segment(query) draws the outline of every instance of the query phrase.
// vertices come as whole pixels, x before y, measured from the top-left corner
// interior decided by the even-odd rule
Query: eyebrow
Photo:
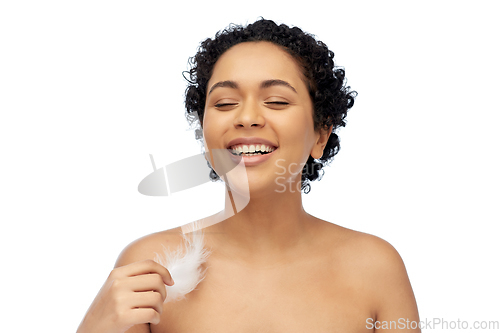
[[[260,88],[261,89],[265,89],[274,86],[283,86],[289,88],[295,92],[296,93],[297,93],[296,89],[289,83],[283,80],[277,79],[273,79],[269,80],[266,80],[261,83]],[[214,89],[224,87],[235,89],[239,89],[239,85],[234,81],[228,80],[224,81],[221,81],[216,83],[211,87],[208,96]]]
[[[209,96],[213,90],[217,88],[226,87],[236,89],[240,88],[239,87],[237,83],[233,81],[228,80],[224,81],[221,81],[214,84],[211,88],[208,94]]]
[[[294,91],[296,93],[297,93],[296,89],[289,83],[283,80],[278,79],[274,79],[272,80],[267,80],[262,82],[260,88],[263,89],[274,86],[282,86],[287,87]]]

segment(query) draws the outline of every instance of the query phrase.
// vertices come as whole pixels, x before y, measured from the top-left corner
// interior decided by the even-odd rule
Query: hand
[[[116,268],[112,271],[90,307],[79,328],[77,333],[93,332],[122,333],[134,325],[147,323],[158,324],[163,308],[163,303],[166,297],[165,283],[170,286],[174,284],[170,274],[166,268],[152,260],[145,260]]]

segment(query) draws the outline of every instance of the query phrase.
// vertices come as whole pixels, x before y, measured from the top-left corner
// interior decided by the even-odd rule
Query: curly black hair
[[[208,38],[201,43],[195,56],[189,59],[190,69],[184,73],[188,84],[185,95],[186,116],[191,125],[196,119],[195,114],[202,125],[203,121],[208,82],[212,75],[213,69],[217,61],[223,53],[233,46],[242,42],[263,41],[271,42],[279,46],[294,58],[302,69],[314,109],[313,118],[315,130],[323,129],[328,130],[332,125],[332,131],[321,158],[316,160],[310,155],[302,171],[301,188],[307,194],[310,190],[309,182],[322,177],[321,170],[337,154],[340,148],[339,137],[335,132],[340,126],[344,127],[347,112],[353,105],[357,93],[345,85],[345,70],[334,65],[334,53],[322,42],[297,27],[290,27],[284,24],[277,25],[274,21],[262,19],[245,26],[232,24],[227,28],[217,33],[214,39]],[[209,176],[213,180],[219,180],[218,176],[212,168]],[[202,139],[202,133],[199,128],[196,132],[196,139]]]

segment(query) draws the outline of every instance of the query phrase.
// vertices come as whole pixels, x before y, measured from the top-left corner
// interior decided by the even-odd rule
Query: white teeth
[[[243,145],[233,146],[231,149],[234,154],[239,154],[244,153],[248,155],[249,154],[256,154],[260,152],[271,152],[275,150],[275,148],[271,146],[257,144],[257,145],[252,144],[250,145]]]

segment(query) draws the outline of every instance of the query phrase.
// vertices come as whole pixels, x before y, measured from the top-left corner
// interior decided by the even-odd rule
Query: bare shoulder
[[[166,250],[174,250],[180,245],[183,239],[181,227],[151,234],[140,238],[134,241],[124,248],[116,261],[115,268],[128,265],[139,261],[148,260],[154,260],[156,256]],[[149,324],[140,324],[132,327],[125,333],[144,333],[151,332]]]
[[[365,268],[374,270],[375,271],[387,271],[388,269],[395,270],[404,269],[404,265],[400,255],[394,247],[390,243],[379,237],[369,234],[345,228],[343,228],[344,230],[346,241],[344,245],[347,248],[353,253],[358,264],[362,264]]]
[[[161,254],[165,251],[175,251],[182,243],[183,239],[183,235],[181,227],[171,229],[151,234],[140,238],[134,241],[124,248],[120,254],[116,262],[115,267],[123,266],[135,262],[149,259],[154,260],[157,254]]]
[[[409,285],[409,281],[404,263],[397,250],[388,242],[379,237],[369,234],[349,229],[322,220],[322,233],[323,237],[322,244],[323,252],[328,252],[332,261],[332,265],[337,269],[341,270],[342,274],[352,281],[366,286],[372,291],[376,293],[383,292],[387,289],[393,289],[398,286],[408,289]]]
[[[373,312],[380,318],[400,315],[404,318],[418,319],[418,313],[415,299],[403,260],[397,251],[391,244],[379,237],[332,224],[324,227],[331,243],[330,247],[335,266],[339,268],[339,273],[354,285],[363,288],[364,294],[367,298],[368,303],[372,305]]]
[[[347,256],[349,262],[358,267],[362,267],[366,269],[370,269],[375,271],[380,270],[385,271],[390,268],[395,269],[404,269],[404,264],[397,250],[388,242],[379,237],[369,234],[346,228],[323,220],[323,235],[325,235],[324,243],[328,245],[329,249],[335,253],[340,253],[343,257]]]

